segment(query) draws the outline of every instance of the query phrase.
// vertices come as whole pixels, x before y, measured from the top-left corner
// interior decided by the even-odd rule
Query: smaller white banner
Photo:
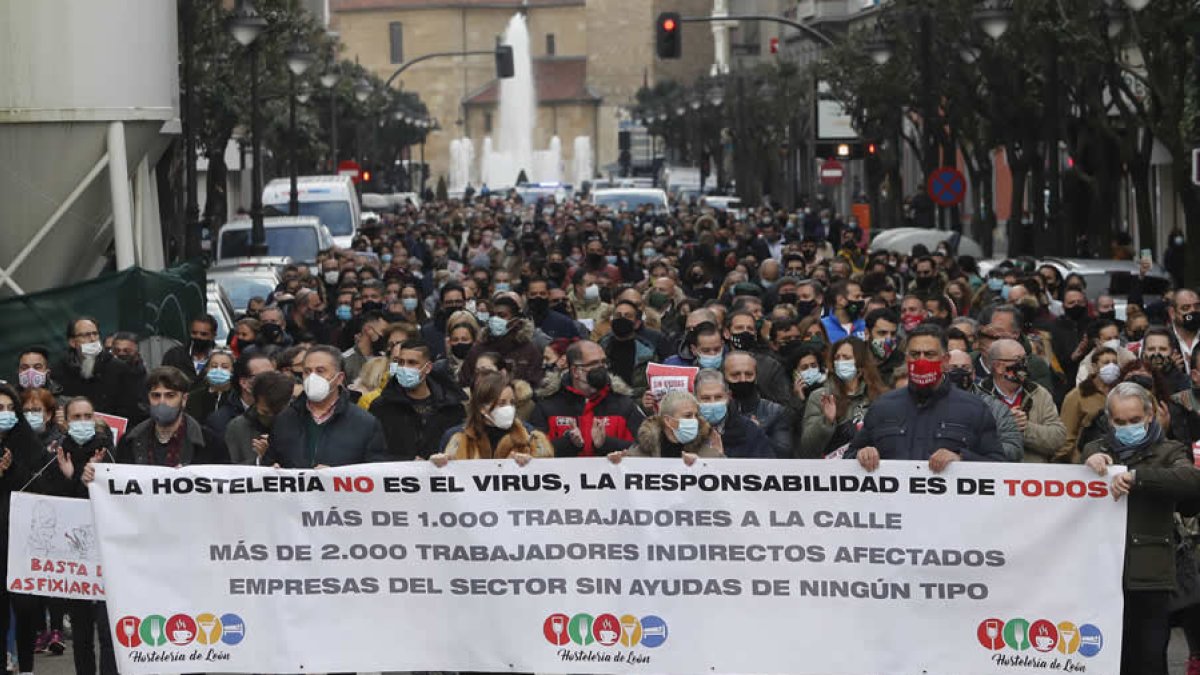
[[[11,494],[8,554],[8,571],[7,586],[10,592],[71,599],[104,600],[105,596],[100,557],[91,508],[88,500],[48,496],[21,492]]]

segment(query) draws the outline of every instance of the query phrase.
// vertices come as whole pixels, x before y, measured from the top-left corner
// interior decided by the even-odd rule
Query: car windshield
[[[316,216],[320,222],[328,227],[332,235],[336,236],[353,234],[352,215],[349,204],[344,201],[324,201],[308,202],[300,201],[299,206],[299,216]],[[269,211],[268,215],[288,215],[288,204],[274,204],[267,207]]]
[[[244,310],[248,305],[250,298],[257,296],[267,298],[276,289],[270,277],[258,277],[238,275],[220,276],[216,281],[226,292],[234,309],[240,311]]]
[[[266,227],[266,240],[269,256],[286,256],[300,262],[311,262],[316,260],[319,249],[316,230],[312,226]],[[251,229],[226,230],[222,235],[220,253],[222,258],[251,257],[255,254],[251,251]]]
[[[621,208],[622,203],[626,204],[625,209],[631,211],[636,210],[647,204],[659,210],[664,206],[661,197],[654,194],[630,193],[609,193],[596,196],[595,203],[599,206],[607,206],[614,209]]]

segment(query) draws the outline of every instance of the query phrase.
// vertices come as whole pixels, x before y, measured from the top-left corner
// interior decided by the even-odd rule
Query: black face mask
[[[933,280],[932,276],[923,277],[918,275],[915,279],[915,283],[917,287],[923,288],[927,288],[932,284]]]
[[[570,315],[568,304],[565,302],[559,302],[550,306],[550,309],[568,316]]]
[[[214,345],[214,340],[208,339],[199,339],[193,338],[191,341],[192,353],[203,353],[212,349]]]
[[[848,316],[853,320],[858,318],[861,313],[864,306],[864,301],[850,301],[845,308]]]
[[[964,390],[969,390],[972,386],[972,375],[970,370],[965,368],[952,368],[947,371],[946,376],[949,381],[954,385]]]
[[[730,346],[739,351],[752,351],[757,347],[758,341],[758,337],[754,332],[745,331],[731,334],[729,341]]]
[[[1063,310],[1065,315],[1072,320],[1077,322],[1087,318],[1088,310],[1086,305],[1075,305],[1077,306],[1067,307]]]
[[[779,304],[788,304],[795,305],[797,301],[797,297],[796,293],[781,293],[779,296]]]
[[[273,344],[279,342],[282,336],[282,328],[275,324],[271,323],[266,323],[261,326],[259,337],[263,344]]]
[[[729,383],[729,388],[733,396],[737,400],[750,400],[754,398],[756,391],[756,383],[753,381],[746,381],[742,382]]]
[[[1181,319],[1178,323],[1179,326],[1190,332],[1200,331],[1200,312],[1194,312],[1182,315]]]
[[[386,336],[382,336],[372,342],[371,348],[373,354],[379,355],[386,354],[388,347],[388,341]]]
[[[551,277],[557,280],[559,280],[566,275],[567,271],[566,264],[559,262],[553,262],[548,264],[548,272]]]
[[[618,317],[613,320],[611,325],[614,336],[618,338],[626,338],[632,335],[635,331],[635,322],[629,318],[623,317]]]
[[[605,265],[605,256],[601,254],[589,253],[586,257],[587,262],[590,267],[598,268]]]
[[[1174,364],[1169,356],[1162,354],[1153,354],[1145,358],[1146,363],[1153,369],[1164,373],[1169,372],[1173,369]]]
[[[543,317],[549,312],[549,298],[530,298],[528,301],[529,312],[536,317]]]
[[[594,369],[588,372],[586,379],[588,386],[598,391],[609,385],[609,374],[607,368],[602,366]]]
[[[1109,320],[1116,321],[1116,315],[1115,310],[1110,310],[1105,312],[1098,312],[1097,317],[1102,320]]]
[[[454,356],[459,359],[465,359],[469,352],[472,346],[471,343],[458,343],[451,346],[450,350],[453,355]]]
[[[1145,331],[1134,331],[1126,333],[1127,337],[1130,342],[1136,342],[1140,341],[1144,337]]]
[[[798,301],[794,303],[799,317],[804,318],[809,316],[817,306],[815,302],[811,301]]]
[[[1026,360],[1021,360],[1009,367],[1008,372],[1003,376],[1009,381],[1018,384],[1023,384],[1028,377],[1028,368]]]
[[[362,302],[362,313],[371,312],[380,312],[384,310],[384,305],[382,302],[370,301]]]
[[[799,359],[797,354],[804,346],[804,341],[800,340],[794,340],[781,346],[779,350],[780,355],[784,360],[785,364],[792,364]]]

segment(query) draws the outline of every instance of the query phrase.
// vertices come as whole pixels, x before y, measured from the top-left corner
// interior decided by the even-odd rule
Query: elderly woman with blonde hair
[[[699,404],[693,394],[680,390],[674,390],[667,393],[658,403],[658,414],[645,420],[638,429],[636,442],[626,450],[611,453],[607,456],[614,463],[619,463],[623,457],[681,457],[689,466],[698,458],[713,458],[724,457],[723,443],[719,432],[701,416]]]

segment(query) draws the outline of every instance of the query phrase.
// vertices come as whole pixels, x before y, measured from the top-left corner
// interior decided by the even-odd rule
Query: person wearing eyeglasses
[[[632,398],[627,387],[609,374],[605,352],[598,343],[579,340],[566,350],[567,372],[545,390],[530,419],[531,425],[545,432],[553,445],[555,457],[595,457],[626,449],[632,444],[645,417]]]
[[[1042,463],[1050,461],[1062,447],[1066,440],[1067,432],[1050,392],[1030,379],[1026,362],[1026,352],[1020,343],[1011,339],[999,339],[992,344],[989,351],[989,361],[992,367],[991,378],[983,381],[981,388],[985,394],[992,395],[1008,406],[1024,438],[1023,462]]]
[[[145,395],[145,383],[129,366],[104,349],[98,321],[91,317],[82,316],[69,321],[66,332],[68,349],[62,360],[51,369],[62,389],[57,395],[68,398],[82,396],[91,400],[97,411],[127,418],[131,427],[146,418],[146,413],[139,406]]]

